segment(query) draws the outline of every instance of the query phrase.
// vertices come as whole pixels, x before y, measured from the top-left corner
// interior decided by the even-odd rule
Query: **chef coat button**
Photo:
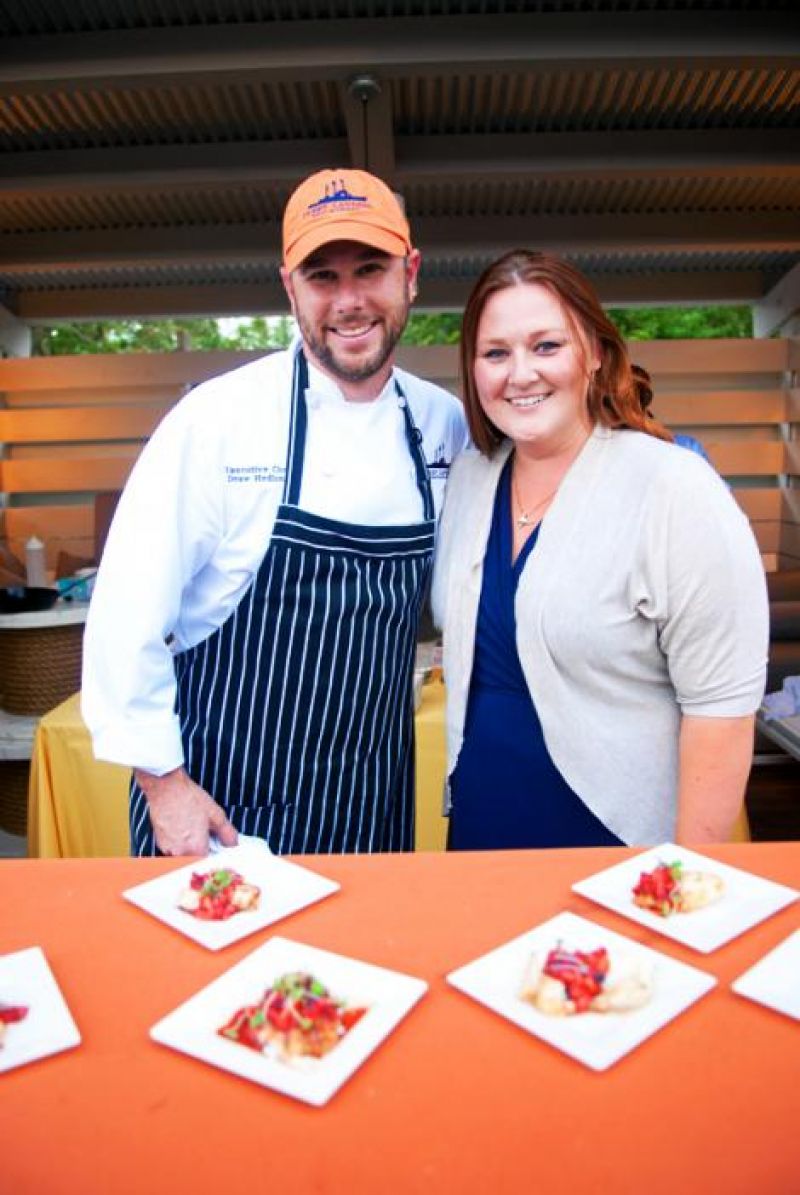
[[[406,408],[407,404],[405,398],[399,397],[397,401],[398,408],[402,410]]]

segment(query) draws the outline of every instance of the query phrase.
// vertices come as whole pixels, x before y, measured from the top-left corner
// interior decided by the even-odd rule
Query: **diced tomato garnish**
[[[0,1005],[0,1021],[6,1024],[16,1023],[22,1020],[27,1016],[29,1009],[25,1006],[10,1006]]]
[[[651,872],[641,872],[638,884],[632,889],[636,903],[667,917],[679,907],[680,876],[681,866],[678,862],[669,865],[661,863]]]
[[[287,1032],[296,1026],[296,1021],[289,1006],[283,1007],[272,1007],[267,1014],[270,1024],[281,1032]]]
[[[590,952],[577,951],[573,952],[557,947],[549,952],[545,964],[544,973],[550,977],[558,980],[563,984],[567,998],[574,1004],[577,1012],[587,1011],[595,997],[601,992],[609,966],[607,951],[603,947]]]
[[[347,1032],[351,1029],[360,1021],[367,1011],[365,1006],[360,1008],[345,1008],[341,1014],[341,1022],[343,1027]]]

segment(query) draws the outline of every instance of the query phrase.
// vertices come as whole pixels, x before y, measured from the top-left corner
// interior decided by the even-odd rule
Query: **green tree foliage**
[[[271,318],[257,317],[239,320],[190,319],[171,319],[156,321],[124,320],[68,324],[34,330],[33,355],[66,355],[87,353],[166,352],[182,350],[264,350],[287,347],[295,326],[289,316]],[[718,307],[610,308],[608,313],[626,340],[645,340],[689,338],[752,337],[752,313],[749,307]],[[402,342],[409,345],[456,344],[459,338],[461,314],[457,312],[428,313],[412,311]]]
[[[752,313],[750,307],[709,306],[705,307],[667,307],[608,309],[608,314],[626,340],[690,339],[703,338],[752,338]],[[418,345],[449,344],[458,343],[460,331],[460,313],[412,313],[402,343]]]
[[[289,317],[270,318],[255,317],[238,321],[220,321],[213,319],[171,319],[155,321],[124,320],[69,324],[34,330],[33,355],[66,355],[88,353],[165,352],[181,350],[263,350],[286,347],[291,339],[293,323]]]
[[[661,307],[608,309],[608,314],[626,340],[692,339],[707,338],[751,338],[753,334],[752,312],[749,307],[737,306],[709,306],[705,307]]]
[[[450,312],[432,313],[412,312],[405,330],[401,343],[411,345],[437,345],[458,343],[460,332],[461,312]]]

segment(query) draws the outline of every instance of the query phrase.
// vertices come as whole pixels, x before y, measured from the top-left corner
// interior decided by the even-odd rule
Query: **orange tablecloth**
[[[147,1031],[158,1019],[266,940],[268,930],[218,954],[206,951],[121,900],[122,889],[175,866],[170,860],[7,861],[0,864],[0,952],[42,945],[84,1037],[80,1048],[0,1076],[0,1189],[10,1195],[84,1195],[90,1193],[169,1195],[215,1191],[368,1193],[573,1191],[657,1195],[710,1192],[732,1195],[786,1195],[799,1189],[797,1080],[800,1073],[800,1025],[731,993],[730,982],[800,925],[798,903],[709,956],[698,955],[570,894],[570,883],[622,858],[624,850],[312,858],[304,864],[342,882],[340,893],[280,923],[279,934],[425,978],[431,989],[400,1027],[325,1108],[314,1109],[151,1043]],[[563,909],[570,909],[718,976],[719,987],[608,1071],[597,1075],[446,986],[445,973]],[[794,886],[800,879],[800,843],[724,845],[706,853]]]

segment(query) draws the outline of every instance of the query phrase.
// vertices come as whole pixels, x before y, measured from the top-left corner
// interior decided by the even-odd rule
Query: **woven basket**
[[[27,834],[27,815],[29,764],[28,760],[2,760],[0,764],[0,830],[23,837]]]
[[[43,714],[67,699],[80,688],[83,624],[69,624],[61,626],[17,629],[0,629],[0,707],[12,714]]]

